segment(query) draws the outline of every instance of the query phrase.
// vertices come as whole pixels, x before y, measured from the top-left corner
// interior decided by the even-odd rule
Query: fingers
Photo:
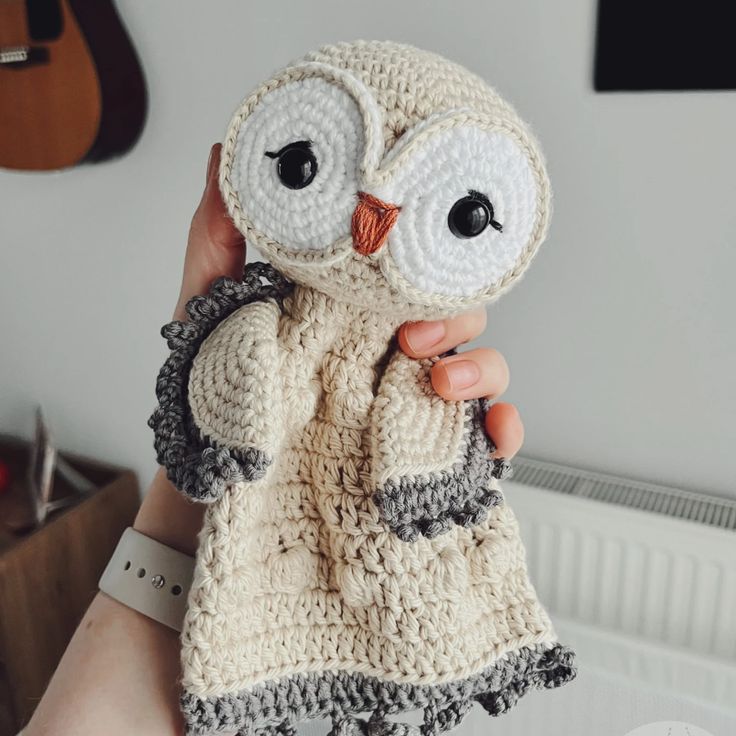
[[[220,276],[229,276],[233,278],[241,278],[245,261],[245,246],[243,238],[230,219],[220,193],[218,179],[221,145],[216,143],[211,150],[207,167],[206,182],[204,193],[191,223],[185,259],[181,290],[174,315],[175,319],[186,319],[184,306],[191,297],[206,293],[213,280]]]
[[[482,398],[496,399],[506,391],[510,379],[508,365],[500,352],[490,349],[478,349],[441,359],[431,369],[431,381],[436,392],[447,400],[464,400]],[[486,313],[484,309],[478,308],[454,318],[439,321],[406,323],[399,329],[398,338],[400,347],[410,358],[425,358],[439,355],[473,339],[484,331],[486,324]],[[485,420],[485,427],[496,448],[493,456],[499,458],[510,458],[518,452],[522,445],[524,437],[524,429],[518,411],[511,403],[494,403],[488,411]]]
[[[508,387],[510,378],[508,366],[504,358],[498,351],[487,348],[480,348],[445,358],[439,361],[432,367],[430,376],[433,387],[438,394],[447,400],[459,401],[484,397],[494,399],[500,396]]]
[[[521,449],[524,439],[524,428],[518,411],[514,405],[507,403],[499,402],[492,405],[486,415],[485,422],[486,431],[496,447],[493,457],[510,459]]]
[[[405,323],[399,330],[398,337],[400,347],[410,358],[424,358],[436,356],[448,351],[475,338],[485,330],[486,322],[486,314],[485,309],[481,307],[465,313],[456,317],[438,321]]]
[[[430,377],[434,390],[445,399],[455,401],[482,398],[496,399],[504,393],[508,387],[510,379],[509,368],[503,356],[497,350],[481,348],[450,356],[439,361],[432,367]],[[485,418],[485,428],[495,447],[494,458],[511,458],[520,450],[524,439],[524,429],[518,411],[512,404],[496,402],[489,409]]]

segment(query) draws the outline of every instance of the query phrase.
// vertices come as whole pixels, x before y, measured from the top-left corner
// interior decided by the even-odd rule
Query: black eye
[[[316,175],[318,167],[316,158],[311,150],[311,143],[307,141],[298,141],[285,146],[277,152],[265,152],[266,156],[277,159],[277,173],[282,183],[290,189],[302,189],[311,183]]]
[[[455,202],[448,215],[448,225],[452,233],[459,238],[466,239],[474,237],[480,234],[490,225],[500,232],[503,226],[494,219],[494,209],[489,199],[481,193],[471,190],[468,195]]]

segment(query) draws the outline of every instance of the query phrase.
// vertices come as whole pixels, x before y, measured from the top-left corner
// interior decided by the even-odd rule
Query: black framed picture
[[[729,0],[599,0],[596,39],[594,86],[597,91],[734,90],[736,86],[736,2]]]

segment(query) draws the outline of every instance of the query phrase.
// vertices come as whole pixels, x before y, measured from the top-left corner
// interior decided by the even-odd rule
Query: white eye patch
[[[377,196],[402,208],[388,239],[391,258],[405,280],[424,293],[460,297],[468,297],[495,286],[514,268],[530,241],[538,216],[538,183],[527,156],[515,140],[501,132],[480,127],[456,126],[430,135],[393,163],[389,181],[376,192]]]
[[[356,199],[360,161],[364,151],[363,121],[357,104],[350,94],[337,85],[316,76],[285,84],[264,96],[238,131],[231,178],[243,212],[257,230],[287,248],[299,251],[324,249],[350,233],[350,222]]]

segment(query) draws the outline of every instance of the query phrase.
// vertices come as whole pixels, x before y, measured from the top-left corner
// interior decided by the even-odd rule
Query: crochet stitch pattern
[[[182,398],[189,378],[190,363],[203,341],[223,319],[246,304],[270,298],[278,301],[291,289],[291,285],[274,269],[267,264],[257,263],[247,267],[242,283],[224,277],[214,282],[207,297],[194,297],[186,306],[189,322],[176,321],[165,325],[161,332],[171,352],[158,376],[156,393],[159,404],[147,423],[154,431],[157,461],[167,469],[170,480],[181,490],[197,500],[203,501],[216,499],[230,483],[252,480],[263,476],[271,460],[265,453],[252,447],[219,447],[215,441],[200,434],[193,423],[189,406]]]
[[[483,425],[487,403],[442,400],[430,386],[431,360],[412,360],[398,349],[394,333],[405,320],[446,317],[498,298],[524,274],[546,233],[550,208],[549,184],[537,144],[512,107],[478,77],[435,54],[388,42],[353,42],[324,47],[287,67],[247,97],[233,117],[222,146],[220,186],[229,214],[246,239],[274,264],[248,264],[241,282],[223,278],[187,305],[188,320],[163,327],[171,351],[157,382],[158,407],[150,419],[158,458],[177,487],[195,500],[208,502],[182,636],[182,706],[189,736],[236,732],[242,736],[294,735],[297,722],[330,717],[333,736],[434,736],[457,726],[476,702],[493,716],[503,714],[529,689],[557,687],[575,677],[574,653],[560,643],[528,577],[519,528],[499,483],[511,470],[507,460],[495,460]],[[395,716],[420,709],[422,726],[396,722]]]
[[[465,446],[453,452],[458,459],[452,468],[419,476],[404,469],[391,478],[382,478],[377,484],[378,490],[374,499],[384,519],[394,533],[404,541],[413,542],[421,535],[431,539],[448,531],[453,523],[468,527],[481,523],[490,507],[502,501],[502,495],[492,482],[494,478],[501,479],[509,473],[510,465],[488,460],[494,448],[483,428],[483,411],[480,401],[467,402],[466,423],[462,437]],[[427,364],[421,374],[412,382],[395,383],[396,394],[386,389],[374,406],[374,441],[385,443],[387,450],[391,450],[392,436],[383,437],[382,432],[388,428],[395,428],[401,417],[392,416],[402,405],[400,392],[408,386],[419,387],[428,382]],[[431,391],[431,387],[427,384],[422,390]]]

